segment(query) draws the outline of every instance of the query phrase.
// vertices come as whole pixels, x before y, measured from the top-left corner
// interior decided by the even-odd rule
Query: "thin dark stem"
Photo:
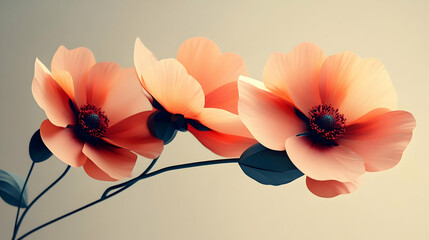
[[[30,176],[34,167],[35,163],[33,160],[29,171],[26,178],[22,189],[20,195],[17,208],[17,212],[15,220],[14,230],[13,231],[13,235],[12,240],[16,235],[16,230],[19,217],[20,209],[21,204],[23,196],[24,193]]]
[[[198,162],[184,164],[176,165],[164,168],[158,170],[140,177],[138,180],[140,180],[154,176],[164,172],[181,169],[201,166],[212,165],[230,163],[238,163],[239,159],[237,158],[233,158],[231,159],[227,159],[213,160]]]
[[[134,179],[130,180],[128,185],[125,185],[125,186],[112,194],[116,194],[115,195],[125,190],[130,187],[137,182],[143,179],[145,179],[159,174],[164,172],[181,169],[209,165],[221,164],[228,163],[234,163],[238,162],[239,159],[224,159],[220,160],[213,160],[200,162],[190,163],[172,166],[161,169],[148,174],[142,175],[139,176]]]
[[[54,186],[65,176],[70,169],[70,166],[67,166],[67,167],[63,173],[52,183],[35,198],[28,206],[23,213],[15,229],[14,235],[15,236],[11,239],[14,240],[21,224],[25,216],[29,210],[40,198]]]
[[[130,181],[128,185],[123,185],[123,187],[117,191],[113,193],[108,195],[107,194],[105,198],[101,198],[81,207],[61,216],[54,219],[48,222],[37,227],[21,236],[18,240],[21,240],[40,229],[41,229],[49,225],[78,212],[92,206],[108,199],[116,195],[125,190],[138,181],[147,178],[157,175],[164,172],[181,169],[209,165],[229,163],[237,163],[239,159],[222,159],[220,160],[214,160],[199,162],[183,164],[167,167],[153,172],[148,174],[143,175],[143,174]]]
[[[115,189],[123,187],[129,184],[137,179],[142,176],[147,174],[152,168],[155,164],[159,158],[160,157],[153,159],[149,166],[146,168],[144,172],[137,177],[125,182],[112,186],[106,189],[103,194],[101,198],[102,199],[106,198],[111,191]]]

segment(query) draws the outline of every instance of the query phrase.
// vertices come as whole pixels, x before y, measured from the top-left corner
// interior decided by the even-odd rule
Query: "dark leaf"
[[[198,121],[193,119],[189,119],[187,120],[188,124],[189,124],[194,128],[199,131],[211,131],[211,129],[205,126]]]
[[[304,174],[296,168],[287,155],[286,151],[277,151],[271,150],[258,143],[247,149],[240,157],[239,164],[241,168],[246,175],[260,183],[270,185],[280,185],[288,183],[302,176]]]
[[[17,175],[0,169],[0,197],[7,203],[14,206],[18,206],[18,204],[20,197],[21,191],[23,187],[24,183],[24,179]],[[26,189],[25,189],[22,197],[20,206],[21,208],[25,208],[28,206],[27,201],[27,193]]]
[[[47,148],[43,141],[42,141],[40,133],[40,129],[33,134],[33,135],[30,141],[29,148],[29,155],[33,162],[42,162],[46,160],[50,157],[52,156],[52,155],[51,151]]]
[[[159,139],[164,141],[164,145],[168,144],[169,143],[173,140],[177,133],[177,130],[174,124],[171,120],[171,114],[167,112],[163,111],[156,111],[148,118],[148,122],[147,122],[150,133],[155,137]]]

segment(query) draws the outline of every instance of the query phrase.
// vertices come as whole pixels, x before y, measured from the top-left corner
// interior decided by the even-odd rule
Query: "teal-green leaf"
[[[46,160],[52,156],[51,152],[46,146],[42,140],[40,133],[40,129],[33,134],[33,135],[30,141],[29,148],[29,155],[33,162],[42,162]]]
[[[13,206],[18,206],[18,204],[22,188],[23,188],[24,183],[24,179],[21,177],[13,173],[8,172],[0,169],[0,197],[7,203]],[[25,189],[22,197],[20,206],[21,208],[25,208],[28,206],[27,201],[27,193],[26,189]]]
[[[269,149],[258,143],[247,149],[240,157],[239,164],[244,173],[251,178],[260,183],[268,185],[280,185],[288,183],[302,176],[304,174],[295,167],[295,166],[290,160],[286,152],[287,151],[276,151]]]

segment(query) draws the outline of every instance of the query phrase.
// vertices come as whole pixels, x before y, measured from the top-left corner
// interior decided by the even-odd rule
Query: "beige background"
[[[205,1],[8,1],[2,0],[0,4],[0,168],[25,176],[30,166],[27,150],[30,137],[46,117],[34,101],[30,90],[35,57],[39,58],[48,65],[58,46],[62,44],[70,48],[85,46],[93,51],[98,61],[115,61],[125,67],[132,67],[134,39],[138,36],[160,58],[175,57],[179,45],[188,38],[201,35],[212,39],[225,51],[234,51],[245,59],[251,76],[260,79],[265,61],[270,53],[276,51],[288,52],[301,41],[314,41],[323,48],[328,55],[347,50],[353,51],[362,57],[377,57],[386,65],[397,90],[400,108],[412,112],[418,121],[415,134],[399,165],[389,171],[366,175],[361,187],[353,194],[330,199],[315,198],[306,188],[304,178],[287,185],[276,187],[260,185],[244,175],[237,165],[221,165],[166,173],[144,181],[116,197],[37,232],[27,239],[302,239],[429,239],[428,222],[429,204],[428,118],[428,111],[429,1]],[[40,224],[97,198],[109,184],[91,179],[80,169],[72,169],[66,178],[31,210],[22,227],[21,234]],[[197,142],[189,133],[179,135],[166,149],[156,168],[187,162],[218,158]],[[29,195],[31,199],[60,174],[66,165],[53,158],[36,166],[31,180]],[[12,231],[15,209],[0,201],[0,239],[9,239]],[[141,158],[136,174],[149,162]]]

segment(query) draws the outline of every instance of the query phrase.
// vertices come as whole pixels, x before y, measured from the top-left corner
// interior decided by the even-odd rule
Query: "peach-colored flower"
[[[372,172],[385,170],[393,167],[400,161],[403,152],[410,141],[415,124],[415,118],[407,111],[390,111],[396,108],[397,97],[389,76],[382,63],[375,59],[361,59],[349,51],[327,57],[319,47],[312,43],[302,43],[288,54],[274,52],[268,59],[263,74],[264,83],[240,76],[239,87],[240,96],[239,103],[239,114],[242,120],[256,139],[266,147],[275,150],[285,150],[295,166],[307,176],[307,186],[312,193],[322,197],[332,197],[354,191],[358,185],[359,177],[367,171]]]
[[[54,155],[67,164],[74,167],[82,166],[89,176],[99,180],[114,181],[130,176],[136,162],[137,156],[131,150],[148,158],[157,158],[164,147],[161,141],[151,136],[145,123],[151,113],[152,107],[150,102],[144,94],[141,88],[134,69],[125,69],[114,63],[108,62],[96,63],[92,52],[85,48],[78,48],[69,50],[62,46],[57,51],[52,59],[51,68],[52,74],[37,58],[35,62],[35,72],[32,87],[33,96],[38,104],[45,112],[48,118],[40,125],[41,136],[45,144]]]
[[[248,75],[244,62],[241,57],[233,53],[222,53],[213,41],[201,37],[197,37],[185,41],[179,48],[177,59],[157,60],[138,38],[135,44],[134,59],[136,71],[142,85],[153,98],[168,112],[174,115],[185,119],[186,124],[184,128],[189,130],[201,143],[216,154],[229,157],[239,156],[244,150],[256,142],[239,118],[237,110],[238,98],[237,80],[239,75]],[[201,131],[195,128],[195,124],[189,124],[190,120],[206,126],[211,131]]]

